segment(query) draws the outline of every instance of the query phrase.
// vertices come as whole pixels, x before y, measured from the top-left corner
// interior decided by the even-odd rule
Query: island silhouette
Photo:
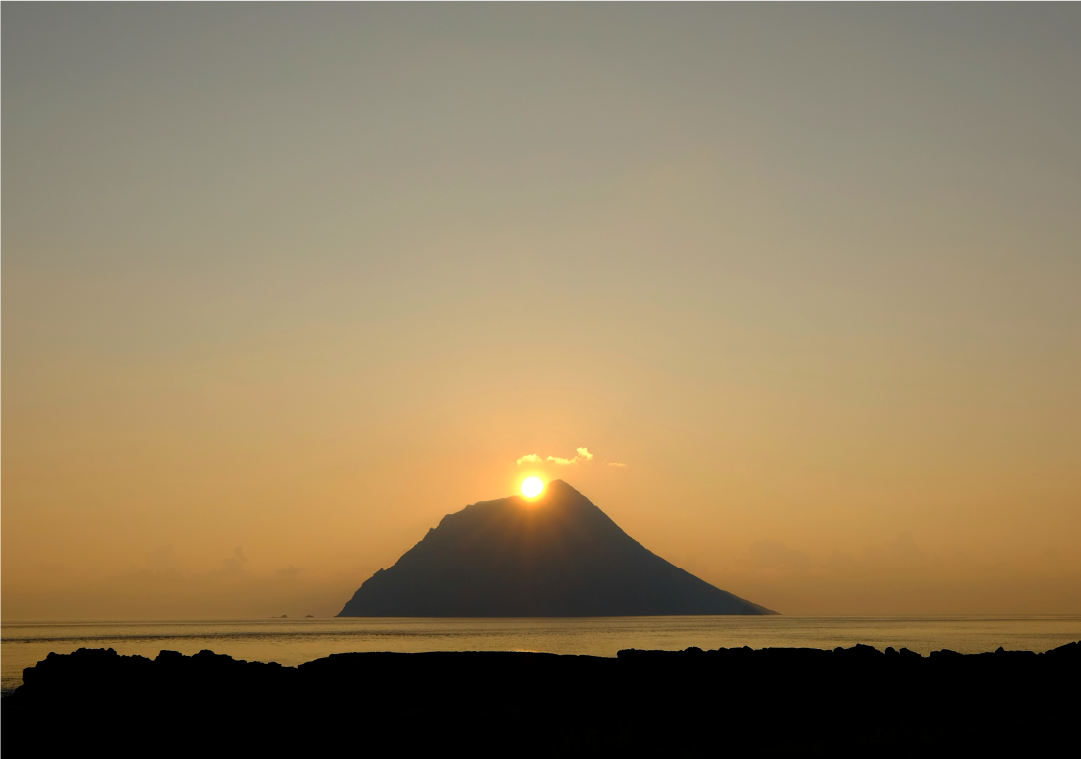
[[[456,513],[449,514],[390,569],[380,569],[360,587],[338,615],[344,617],[559,617],[693,615],[758,615],[778,613],[719,589],[656,555],[628,535],[596,505],[563,480],[553,480],[536,499],[517,496],[475,503]]]

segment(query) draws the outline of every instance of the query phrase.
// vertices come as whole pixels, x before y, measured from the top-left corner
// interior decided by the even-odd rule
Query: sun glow
[[[544,483],[539,477],[532,476],[525,479],[521,485],[521,491],[524,496],[531,498],[535,497],[543,491],[544,487]]]

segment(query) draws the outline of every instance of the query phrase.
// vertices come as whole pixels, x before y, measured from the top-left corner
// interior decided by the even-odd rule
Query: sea
[[[694,646],[704,650],[748,646],[752,648],[799,647],[826,649],[864,644],[880,649],[906,647],[924,655],[944,648],[966,654],[1006,649],[1041,652],[1081,639],[1081,615],[1055,616],[877,616],[855,617],[729,616],[562,618],[329,618],[190,621],[17,621],[0,623],[0,692],[6,696],[21,684],[23,671],[53,652],[64,654],[83,648],[111,648],[123,655],[156,656],[163,649],[190,655],[206,649],[247,661],[277,662],[288,667],[343,652],[522,651],[613,657],[623,648],[679,650]]]

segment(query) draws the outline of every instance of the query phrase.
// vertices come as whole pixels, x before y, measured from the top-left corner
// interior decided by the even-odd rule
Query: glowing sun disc
[[[524,496],[531,498],[537,496],[544,490],[544,482],[539,477],[532,476],[525,479],[521,485],[521,491]]]

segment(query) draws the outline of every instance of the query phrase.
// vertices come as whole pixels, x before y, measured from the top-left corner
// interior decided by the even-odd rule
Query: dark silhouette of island
[[[550,617],[696,615],[756,615],[777,613],[717,588],[650,552],[627,534],[599,508],[563,480],[553,480],[535,500],[517,496],[474,504],[446,517],[389,569],[380,569],[360,587],[338,615],[346,617]]]
[[[191,657],[164,650],[154,660],[100,649],[50,656],[24,672],[24,684],[2,701],[2,747],[11,757],[78,755],[100,750],[112,756],[198,756],[311,754],[437,756],[463,754],[473,756],[826,757],[1067,756],[1075,742],[1081,675],[1081,644],[1073,643],[1044,653],[998,651],[974,656],[939,650],[926,657],[906,650],[882,652],[863,644],[847,649],[690,649],[680,652],[626,650],[613,658],[508,652],[395,654],[367,653],[338,654],[294,667],[240,661],[205,650]]]

